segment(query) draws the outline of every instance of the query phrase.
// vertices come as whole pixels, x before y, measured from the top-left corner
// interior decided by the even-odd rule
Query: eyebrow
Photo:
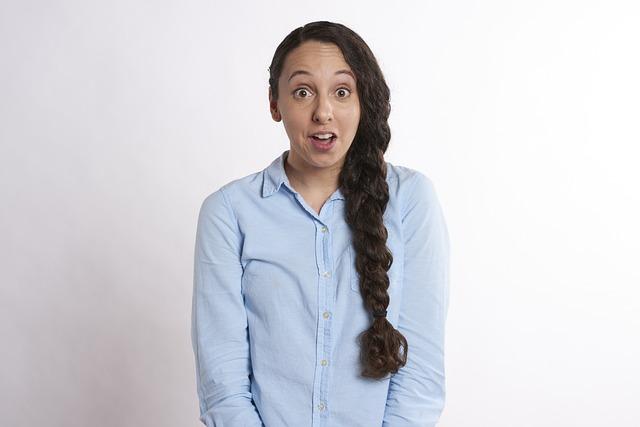
[[[305,70],[295,70],[290,76],[288,80],[289,81],[294,77],[297,75],[307,75],[312,76],[312,73],[309,72]],[[345,74],[349,75],[353,78],[354,82],[356,79],[353,73],[350,71],[346,69],[342,69],[337,71],[336,71],[335,75]]]

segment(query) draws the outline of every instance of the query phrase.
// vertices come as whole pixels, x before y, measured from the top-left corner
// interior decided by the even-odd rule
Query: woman
[[[204,200],[199,214],[196,238],[192,330],[202,422],[208,426],[333,426],[436,426],[445,402],[444,331],[448,302],[449,235],[432,181],[417,170],[385,162],[384,155],[390,140],[390,93],[376,60],[366,43],[345,25],[322,21],[310,23],[291,32],[278,46],[270,66],[269,97],[273,120],[282,121],[291,145],[264,170],[227,183]]]

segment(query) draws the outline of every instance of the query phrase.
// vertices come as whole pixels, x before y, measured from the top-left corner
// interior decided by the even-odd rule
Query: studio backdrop
[[[640,314],[640,210],[639,173],[640,61],[638,54],[640,8],[634,1],[519,1],[283,2],[3,0],[0,9],[0,424],[9,427],[47,426],[64,427],[200,426],[190,331],[195,233],[198,210],[204,198],[231,180],[260,171],[290,144],[282,124],[271,120],[268,99],[268,66],[278,43],[294,28],[319,19],[344,23],[363,37],[375,54],[391,90],[391,139],[385,160],[424,172],[435,184],[451,236],[451,286],[446,335],[446,405],[439,424],[443,427],[640,426]]]

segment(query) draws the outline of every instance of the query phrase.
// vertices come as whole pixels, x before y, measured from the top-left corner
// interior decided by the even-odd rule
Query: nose
[[[332,107],[328,96],[324,95],[319,95],[317,98],[317,104],[315,108],[313,116],[313,121],[323,123],[332,120],[333,114]]]

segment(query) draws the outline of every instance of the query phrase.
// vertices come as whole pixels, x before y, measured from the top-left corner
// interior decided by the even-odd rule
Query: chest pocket
[[[349,247],[348,252],[349,252],[350,272],[350,284],[351,290],[355,292],[360,293],[360,276],[355,267],[355,252],[353,247]],[[400,261],[394,260],[394,263],[388,272],[389,280],[389,286],[388,291],[390,295],[393,295],[400,285],[400,276],[401,274],[399,266],[398,268],[395,263]]]

